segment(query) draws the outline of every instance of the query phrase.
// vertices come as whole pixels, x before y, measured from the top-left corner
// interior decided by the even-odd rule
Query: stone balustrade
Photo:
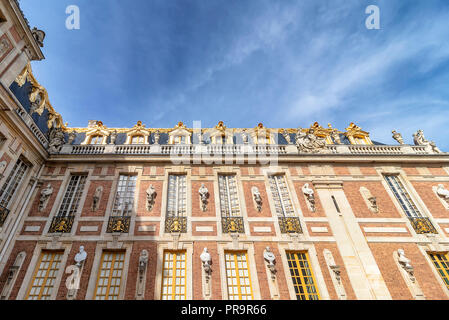
[[[208,155],[250,155],[254,154],[261,155],[296,155],[300,154],[305,155],[423,155],[436,154],[429,148],[425,146],[421,146],[401,145],[397,146],[381,145],[333,145],[327,146],[326,152],[316,153],[305,153],[299,152],[295,145],[249,145],[244,145],[64,145],[58,154],[75,155],[94,155],[105,154],[128,155],[193,155],[197,154]]]

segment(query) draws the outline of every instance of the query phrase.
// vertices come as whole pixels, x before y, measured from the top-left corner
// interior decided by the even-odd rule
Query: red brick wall
[[[271,300],[271,295],[268,281],[272,281],[267,277],[266,266],[265,261],[263,255],[266,247],[270,247],[270,249],[276,257],[277,280],[278,282],[280,298],[282,300],[290,300],[287,283],[285,277],[284,267],[277,245],[271,242],[258,242],[254,244],[254,258],[256,263],[257,277],[259,282],[260,294],[262,300]],[[256,279],[252,279],[253,283]],[[254,289],[254,283],[253,285],[253,291]]]
[[[21,286],[22,286],[25,275],[29,268],[33,268],[34,271],[35,266],[30,266],[31,259],[37,242],[35,241],[16,241],[13,249],[9,257],[0,279],[0,288],[4,289],[3,288],[6,282],[9,269],[13,264],[18,254],[23,251],[26,253],[26,256],[18,275],[17,279],[11,291],[10,300],[15,300],[19,291]],[[29,284],[23,284],[28,285]]]
[[[315,243],[315,250],[316,250],[320,266],[328,291],[332,300],[338,299],[336,291],[333,284],[331,276],[328,269],[323,251],[327,249],[332,253],[335,263],[341,267],[341,280],[348,300],[355,300],[356,298],[354,291],[351,284],[346,270],[342,259],[338,249],[337,245],[333,243]],[[313,274],[316,274],[315,269]]]
[[[448,174],[443,168],[439,166],[431,167],[429,166],[428,168],[430,172],[432,175],[441,176],[448,176]]]
[[[193,258],[193,269],[192,273],[193,281],[193,296],[192,296],[194,300],[203,300],[202,273],[202,263],[200,259],[200,256],[206,246],[211,256],[212,261],[211,268],[212,266],[211,280],[211,300],[222,300],[221,287],[220,265],[217,246],[216,242],[194,242]]]
[[[216,213],[215,202],[214,185],[212,181],[192,181],[192,217],[215,217]],[[202,204],[200,200],[199,191],[202,183],[204,183],[209,192],[208,204],[207,205],[207,209],[204,213],[201,209]]]
[[[60,272],[63,272],[63,276],[60,284],[56,299],[59,300],[66,300],[68,290],[66,286],[66,282],[68,277],[72,273],[66,273],[65,271],[67,267],[75,264],[74,260],[75,256],[79,251],[80,246],[84,246],[84,249],[87,253],[87,257],[84,263],[84,267],[81,276],[79,289],[77,293],[76,300],[82,300],[86,299],[87,287],[91,276],[96,278],[99,275],[95,274],[91,274],[93,263],[95,257],[96,243],[94,242],[73,242],[72,247],[68,255],[68,258],[66,264],[61,264],[61,268]]]
[[[269,198],[266,192],[265,183],[261,181],[242,181],[242,183],[245,199],[246,206],[248,217],[271,217],[272,215],[269,203]],[[251,188],[255,186],[258,188],[261,195],[262,201],[262,207],[261,212],[258,211],[254,203],[253,197]]]
[[[154,300],[155,284],[157,259],[161,259],[157,255],[157,245],[155,242],[147,241],[140,241],[138,242],[134,242],[130,258],[129,264],[128,274],[125,280],[126,284],[125,300],[134,300],[136,296],[136,289],[138,273],[139,258],[142,250],[147,250],[149,255],[147,269],[146,274],[145,295],[144,300]]]
[[[137,216],[143,216],[160,217],[161,215],[162,202],[163,182],[161,181],[141,181],[139,189],[137,190],[138,194]],[[147,196],[146,192],[150,185],[153,185],[154,189],[155,189],[157,194],[155,200],[152,211],[148,211],[146,207],[147,200]]]
[[[449,218],[449,211],[443,205],[437,195],[432,189],[432,187],[437,186],[442,183],[446,189],[449,189],[449,182],[444,183],[438,182],[425,182],[411,181],[412,185],[434,218]]]
[[[56,198],[59,192],[62,182],[63,181],[45,181],[42,186],[42,187],[37,190],[29,215],[30,216],[48,217],[55,203]],[[46,188],[49,183],[50,183],[53,189],[53,192],[48,201],[46,208],[41,212],[37,209],[39,209],[39,202],[41,194],[41,191]]]
[[[112,185],[113,181],[99,180],[92,180],[89,187],[82,211],[81,216],[85,217],[90,216],[95,216],[100,217],[105,216],[109,198],[111,193]],[[99,186],[103,186],[103,191],[97,211],[92,211],[92,207],[93,199],[96,190]]]
[[[294,187],[301,209],[302,212],[305,217],[325,217],[326,215],[320,201],[320,198],[317,192],[311,183],[307,181],[299,182],[294,181]],[[302,187],[306,184],[304,183],[309,183],[309,187],[312,188],[315,192],[315,205],[316,211],[314,212],[310,211],[307,205],[304,195],[302,191]]]
[[[432,271],[433,266],[429,264],[419,249],[416,244],[404,243],[399,244],[391,243],[370,243],[369,245],[392,297],[395,300],[403,300],[412,299],[411,293],[407,286],[405,281],[402,276],[394,259],[393,252],[399,249],[404,249],[406,256],[410,259],[415,271],[415,276],[427,300],[438,300],[443,299],[447,300],[448,298],[435,277]]]
[[[361,218],[397,218],[401,217],[394,204],[391,198],[388,194],[385,188],[381,182],[371,182],[367,181],[359,182],[348,182],[344,181],[344,191],[347,198],[356,217]],[[371,193],[371,194],[377,198],[377,204],[379,209],[379,213],[374,213],[370,211],[360,191],[360,187],[366,187]]]

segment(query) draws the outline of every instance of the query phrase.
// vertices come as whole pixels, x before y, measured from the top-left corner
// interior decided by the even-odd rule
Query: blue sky
[[[201,120],[204,127],[212,127],[222,120],[229,127],[255,127],[260,121],[268,127],[307,127],[316,121],[325,126],[329,123],[343,131],[351,121],[370,132],[373,140],[395,144],[391,137],[392,128],[402,133],[407,143],[412,143],[412,134],[418,129],[423,129],[427,139],[434,140],[445,152],[449,150],[449,1],[445,0],[226,0],[21,0],[21,6],[32,27],[36,26],[47,32],[43,51],[47,60],[32,63],[35,76],[48,91],[51,103],[71,127],[85,127],[88,120],[101,120],[109,127],[132,127],[139,119],[149,127],[173,127],[179,120],[191,127],[194,120]],[[372,4],[379,5],[381,16],[381,30],[368,30],[365,26],[365,8]],[[69,5],[79,5],[81,16],[81,30],[67,30],[65,9]]]

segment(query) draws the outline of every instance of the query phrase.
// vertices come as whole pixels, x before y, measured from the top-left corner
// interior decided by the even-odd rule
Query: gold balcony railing
[[[186,233],[187,231],[187,218],[185,217],[167,217],[165,221],[165,233]]]
[[[60,217],[58,216],[53,218],[49,231],[49,233],[70,233],[73,225],[74,220],[74,216],[62,216]]]
[[[5,207],[0,205],[0,227],[2,227],[8,216],[10,212],[10,210]]]
[[[300,222],[299,217],[279,217],[279,224],[281,232],[282,233],[303,233]]]
[[[413,227],[417,234],[438,234],[437,230],[435,228],[430,221],[430,219],[426,217],[409,217],[409,219]]]
[[[222,229],[223,233],[244,233],[244,227],[243,218],[241,217],[222,217]]]
[[[129,233],[131,217],[129,216],[111,216],[109,219],[107,229],[107,233]]]

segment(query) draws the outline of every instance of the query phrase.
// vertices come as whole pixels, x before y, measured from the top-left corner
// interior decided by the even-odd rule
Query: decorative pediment
[[[276,144],[277,142],[277,134],[278,133],[273,130],[264,127],[263,123],[259,123],[254,129],[248,131],[249,135],[250,135],[254,144]]]
[[[107,137],[109,136],[111,132],[110,131],[101,121],[97,121],[95,125],[91,127],[87,132],[86,130],[86,135],[85,140],[81,143],[82,145],[89,144],[92,142],[92,138],[95,137],[102,137],[100,145],[101,144],[106,144]]]
[[[206,131],[209,134],[211,141],[212,144],[223,144],[233,144],[233,130],[228,128],[224,125],[223,121],[220,121],[215,127]]]
[[[183,123],[184,122],[179,122],[177,126],[175,126],[173,130],[169,133],[169,144],[191,144],[191,140],[190,138],[192,134],[186,127]]]
[[[353,123],[350,123],[344,134],[349,140],[352,144],[369,144],[367,145],[373,144],[369,136],[368,132],[364,131],[358,126]]]
[[[150,131],[143,125],[141,121],[138,121],[136,125],[130,130],[127,133],[127,137],[126,144],[130,144],[133,143],[133,137],[143,137],[143,143],[148,143],[148,138],[150,134]]]

